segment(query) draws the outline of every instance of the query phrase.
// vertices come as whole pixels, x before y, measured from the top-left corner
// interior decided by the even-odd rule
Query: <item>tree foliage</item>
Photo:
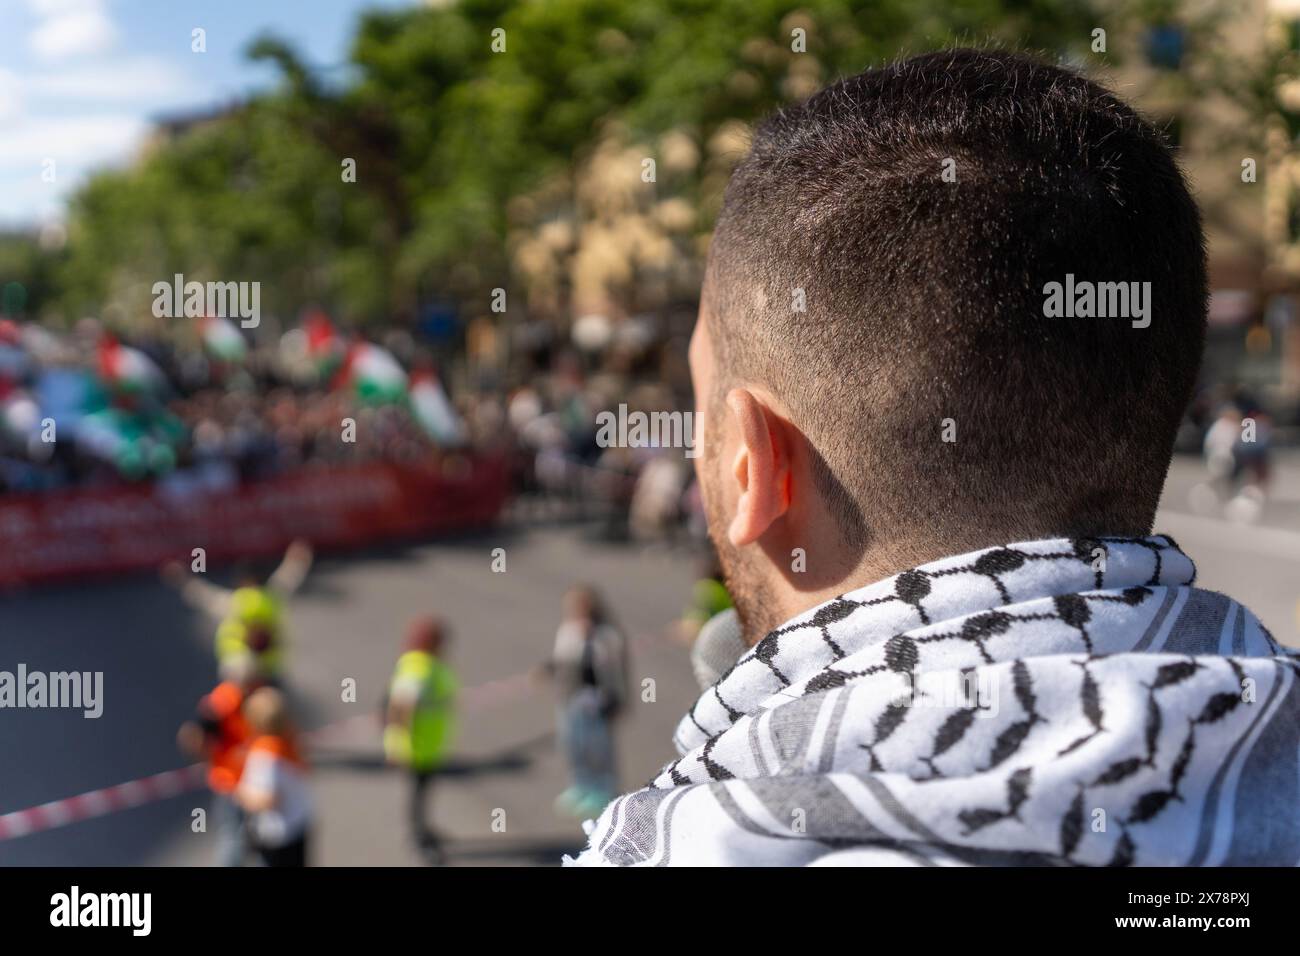
[[[666,144],[701,154],[698,164],[678,163],[654,184],[654,204],[636,212],[649,224],[665,220],[663,202],[680,199],[694,214],[683,224],[678,203],[669,228],[680,257],[698,257],[730,165],[739,156],[728,133],[836,78],[900,55],[960,42],[999,43],[1060,54],[1085,51],[1094,17],[1086,4],[1069,0],[802,0],[547,0],[463,0],[448,5],[366,13],[358,23],[345,82],[325,83],[280,40],[264,36],[248,50],[251,57],[277,63],[283,80],[277,88],[160,142],[132,167],[94,176],[71,202],[69,246],[47,301],[70,319],[113,305],[127,321],[147,321],[150,285],[181,271],[188,279],[261,280],[264,310],[290,317],[304,304],[317,301],[357,323],[411,319],[426,301],[453,299],[481,312],[491,288],[508,287],[521,273],[516,254],[550,222],[567,221],[577,235],[596,211],[581,202],[584,175],[619,146],[655,158]],[[576,237],[555,261],[566,270],[583,249]],[[344,182],[343,160],[355,160],[356,182]],[[504,31],[504,52],[493,52],[495,30]]]

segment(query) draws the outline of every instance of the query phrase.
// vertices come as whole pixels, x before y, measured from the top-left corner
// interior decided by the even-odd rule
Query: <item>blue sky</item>
[[[271,82],[271,71],[246,63],[242,53],[255,36],[267,29],[290,41],[313,64],[325,66],[344,62],[357,16],[367,8],[412,6],[415,0],[0,0],[0,228],[60,220],[66,196],[95,168],[129,162],[153,118],[225,103]],[[206,30],[206,54],[191,51],[191,31],[198,26]],[[42,171],[48,158],[54,160],[54,183],[42,181]]]

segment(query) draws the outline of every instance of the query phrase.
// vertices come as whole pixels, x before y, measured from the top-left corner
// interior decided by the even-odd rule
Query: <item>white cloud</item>
[[[149,124],[142,118],[131,114],[92,115],[88,114],[54,118],[29,118],[7,127],[5,136],[0,137],[0,229],[21,227],[37,222],[62,220],[65,200],[93,171],[123,162],[133,154],[148,132]],[[41,177],[47,160],[54,160],[55,182],[47,182]]]
[[[8,122],[16,119],[22,115],[24,101],[22,93],[23,85],[17,74],[0,68],[0,121]]]
[[[60,69],[55,72],[39,73],[29,76],[23,85],[26,93],[33,97],[55,97],[97,101],[154,101],[160,99],[186,98],[198,94],[189,80],[181,70],[161,59],[146,57],[136,57],[85,67]],[[0,74],[0,116],[3,112],[5,85]]]
[[[59,179],[63,177],[63,168],[80,169],[100,162],[120,159],[128,154],[148,129],[148,123],[140,117],[128,114],[57,117],[53,118],[31,118],[10,128],[4,137],[0,137],[0,170],[13,171],[29,169],[34,181],[39,181],[42,162],[49,157],[56,161]]]
[[[34,15],[41,17],[46,17],[79,12],[88,9],[102,9],[102,0],[27,0],[27,5]]]
[[[57,59],[103,52],[113,46],[117,37],[117,31],[101,0],[29,0],[29,6],[41,19],[28,36],[29,47],[39,56],[46,59]]]

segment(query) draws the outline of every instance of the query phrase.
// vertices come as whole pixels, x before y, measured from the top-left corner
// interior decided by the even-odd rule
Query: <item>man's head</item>
[[[715,233],[691,356],[704,451],[697,462],[711,528],[750,639],[839,590],[951,553],[1034,537],[1148,533],[1178,424],[1193,385],[1203,344],[1206,298],[1205,255],[1199,215],[1162,135],[1109,93],[1075,74],[1017,55],[960,50],[922,56],[846,79],[767,120],[731,181]],[[1136,328],[1132,317],[1047,317],[1045,286],[1078,282],[1150,284],[1149,325]]]

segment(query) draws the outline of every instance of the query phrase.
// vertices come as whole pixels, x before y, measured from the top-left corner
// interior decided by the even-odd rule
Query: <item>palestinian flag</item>
[[[327,381],[335,372],[344,358],[347,350],[344,342],[326,313],[319,309],[312,309],[305,314],[301,324],[306,336],[307,358],[314,364],[321,381]]]
[[[339,379],[349,385],[363,402],[374,404],[386,404],[404,401],[407,397],[408,378],[400,364],[392,354],[375,344],[363,341],[355,343],[348,349]]]
[[[463,424],[436,376],[429,372],[417,372],[412,376],[409,394],[411,410],[415,418],[440,447],[456,447],[465,443],[465,432]]]
[[[103,383],[116,392],[130,394],[152,394],[163,390],[166,382],[164,375],[155,363],[142,351],[122,344],[109,335],[100,340],[98,351],[98,370]]]
[[[226,318],[208,316],[201,321],[200,332],[204,347],[214,357],[223,362],[234,364],[242,362],[248,353],[247,343],[238,328]]]
[[[137,414],[120,408],[109,407],[85,414],[76,424],[74,435],[81,452],[111,465],[124,477],[135,480],[151,475],[164,475],[175,467],[177,456],[176,449],[184,435],[184,427],[171,416],[157,417]]]

